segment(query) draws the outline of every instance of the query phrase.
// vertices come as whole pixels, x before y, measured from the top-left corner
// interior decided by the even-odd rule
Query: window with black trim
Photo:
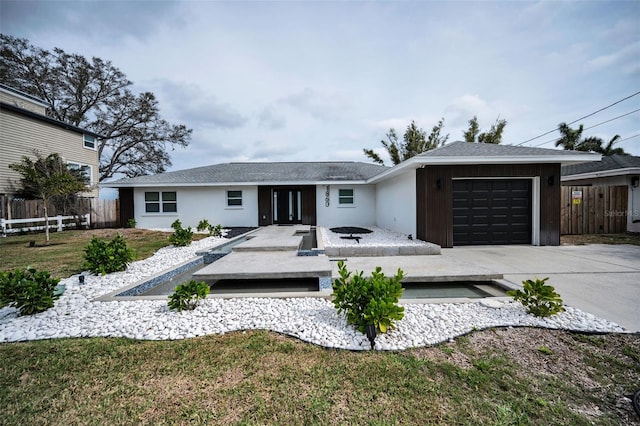
[[[171,191],[167,192],[145,192],[145,213],[157,213],[161,212],[166,213],[173,213],[177,212],[177,197],[175,191]]]
[[[241,207],[242,205],[242,190],[228,190],[227,193],[227,206],[230,207]]]
[[[339,205],[353,205],[354,203],[354,190],[352,189],[339,189]]]
[[[96,142],[95,137],[88,135],[84,134],[83,137],[83,144],[85,148],[96,149]]]

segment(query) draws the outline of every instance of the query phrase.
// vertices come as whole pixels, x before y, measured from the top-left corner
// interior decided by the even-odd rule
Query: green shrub
[[[207,219],[202,219],[198,224],[196,229],[200,232],[207,230],[211,231],[210,230],[211,226]]]
[[[547,317],[558,313],[564,311],[562,299],[553,286],[546,284],[548,277],[541,280],[536,277],[535,281],[531,280],[523,280],[523,290],[511,290],[506,293],[526,307],[528,312],[539,317]]]
[[[210,288],[204,281],[198,281],[192,280],[186,283],[178,285],[173,293],[169,296],[168,305],[170,309],[179,311],[186,310],[192,310],[196,308],[200,299],[204,299],[209,294]]]
[[[21,315],[30,315],[45,311],[54,306],[54,302],[59,296],[55,292],[59,279],[51,278],[49,271],[38,271],[32,267],[28,267],[24,270],[17,269],[14,271],[0,272],[0,307],[11,306],[18,308]]]
[[[174,233],[169,237],[169,241],[175,246],[183,247],[188,245],[192,242],[193,234],[191,227],[185,228],[187,229],[182,228],[180,220],[176,220],[171,226],[174,230]]]
[[[129,218],[127,221],[127,228],[135,228],[137,224],[136,220],[133,218]]]
[[[379,332],[384,333],[390,328],[395,328],[394,322],[400,320],[404,317],[404,308],[398,305],[398,301],[403,292],[401,281],[403,277],[403,272],[400,268],[394,277],[386,277],[381,271],[381,267],[377,267],[370,277],[364,278],[362,272],[354,274],[348,270],[341,260],[338,264],[340,277],[333,282],[333,302],[339,313],[344,312],[349,323],[354,325],[364,334],[366,324],[373,324]]]
[[[209,230],[209,234],[213,236],[221,236],[222,234],[222,229],[223,229],[221,224],[218,224],[214,226],[213,225],[209,225],[208,230]]]
[[[122,236],[118,233],[110,242],[94,237],[92,238],[89,244],[85,249],[85,262],[84,266],[91,272],[104,275],[111,272],[124,271],[129,263],[135,258],[135,251],[128,248],[126,243]]]

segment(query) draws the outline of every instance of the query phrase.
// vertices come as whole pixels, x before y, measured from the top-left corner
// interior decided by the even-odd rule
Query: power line
[[[637,133],[637,134],[627,137],[623,139],[618,140],[617,142],[620,142],[640,136],[640,133]]]
[[[635,93],[617,101],[609,105],[589,114],[575,120],[566,124],[569,125],[573,124],[579,121],[592,116],[607,109],[624,101],[640,94],[640,91]],[[537,136],[517,144],[516,146],[524,145],[523,144],[540,138],[556,131],[559,128],[557,127],[553,129]],[[540,145],[535,145],[538,146]]]
[[[613,121],[640,111],[640,109],[636,109],[636,110],[620,115],[599,123],[583,129],[584,130],[586,130],[591,129],[610,122]],[[547,141],[536,145],[533,145],[533,147],[537,147],[548,144],[549,143],[554,142],[559,139],[555,138],[557,139]]]
[[[636,109],[636,110],[618,116],[602,122],[583,129],[583,130],[587,130],[601,125],[618,119],[632,114],[636,112],[640,111],[640,109]]]

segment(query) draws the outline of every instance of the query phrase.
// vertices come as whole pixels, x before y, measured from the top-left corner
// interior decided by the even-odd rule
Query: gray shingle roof
[[[475,143],[470,143],[462,141],[457,141],[445,145],[439,148],[418,155],[418,157],[498,157],[502,156],[509,157],[544,156],[550,155],[555,156],[572,156],[588,153],[582,153],[557,149],[540,148],[532,147],[495,144]]]
[[[567,176],[581,174],[615,170],[633,168],[640,168],[640,157],[628,155],[613,155],[609,156],[603,157],[601,161],[588,163],[584,163],[562,166],[561,171],[563,176]]]
[[[154,184],[197,184],[271,182],[306,182],[331,181],[363,181],[384,171],[387,167],[374,164],[355,162],[285,162],[257,163],[226,163],[189,169],[127,179],[121,179],[110,184],[122,183],[127,185]]]

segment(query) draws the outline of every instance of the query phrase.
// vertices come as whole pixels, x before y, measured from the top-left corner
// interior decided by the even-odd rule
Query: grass
[[[62,339],[0,344],[0,425],[44,424],[74,425],[79,424],[363,424],[377,425],[410,424],[568,425],[595,424],[608,425],[629,424],[638,420],[625,395],[633,394],[640,382],[640,335],[584,335],[548,330],[516,328],[479,331],[433,347],[400,352],[354,352],[325,349],[268,331],[239,332],[178,341],[140,341],[117,338]],[[29,240],[42,242],[43,236],[13,236],[0,239],[0,254],[3,269],[21,268],[29,264],[62,277],[81,271],[83,250],[93,235],[109,239],[120,231],[141,260],[167,244],[167,233],[129,229],[53,233],[51,244],[29,248]]]
[[[540,354],[532,344],[528,355],[552,363],[556,353],[576,353],[581,360],[597,360],[585,380],[577,380],[571,369],[550,375],[492,346],[480,345],[474,340],[493,331],[477,332],[456,342],[405,352],[356,352],[328,350],[267,331],[250,331],[178,341],[137,341],[125,339],[64,339],[0,345],[0,404],[3,408],[3,424],[264,424],[546,424],[625,424],[633,420],[631,406],[620,411],[614,408],[624,392],[631,393],[640,378],[640,367],[635,359],[622,352],[638,353],[640,337],[629,335],[604,336],[605,348],[572,338],[562,332],[550,332],[564,346],[552,355]]]
[[[8,270],[19,268],[23,268],[30,265],[40,269],[50,271],[52,276],[56,278],[64,278],[83,271],[84,250],[93,236],[106,239],[112,239],[118,233],[122,234],[129,247],[136,250],[136,261],[149,257],[159,249],[170,244],[168,240],[169,233],[139,229],[127,229],[79,230],[72,230],[61,232],[52,232],[49,244],[45,242],[43,234],[12,235],[5,238],[0,238],[0,257],[2,261],[1,270]],[[194,240],[202,239],[207,235],[195,234]],[[28,247],[31,241],[36,241],[36,247]]]

